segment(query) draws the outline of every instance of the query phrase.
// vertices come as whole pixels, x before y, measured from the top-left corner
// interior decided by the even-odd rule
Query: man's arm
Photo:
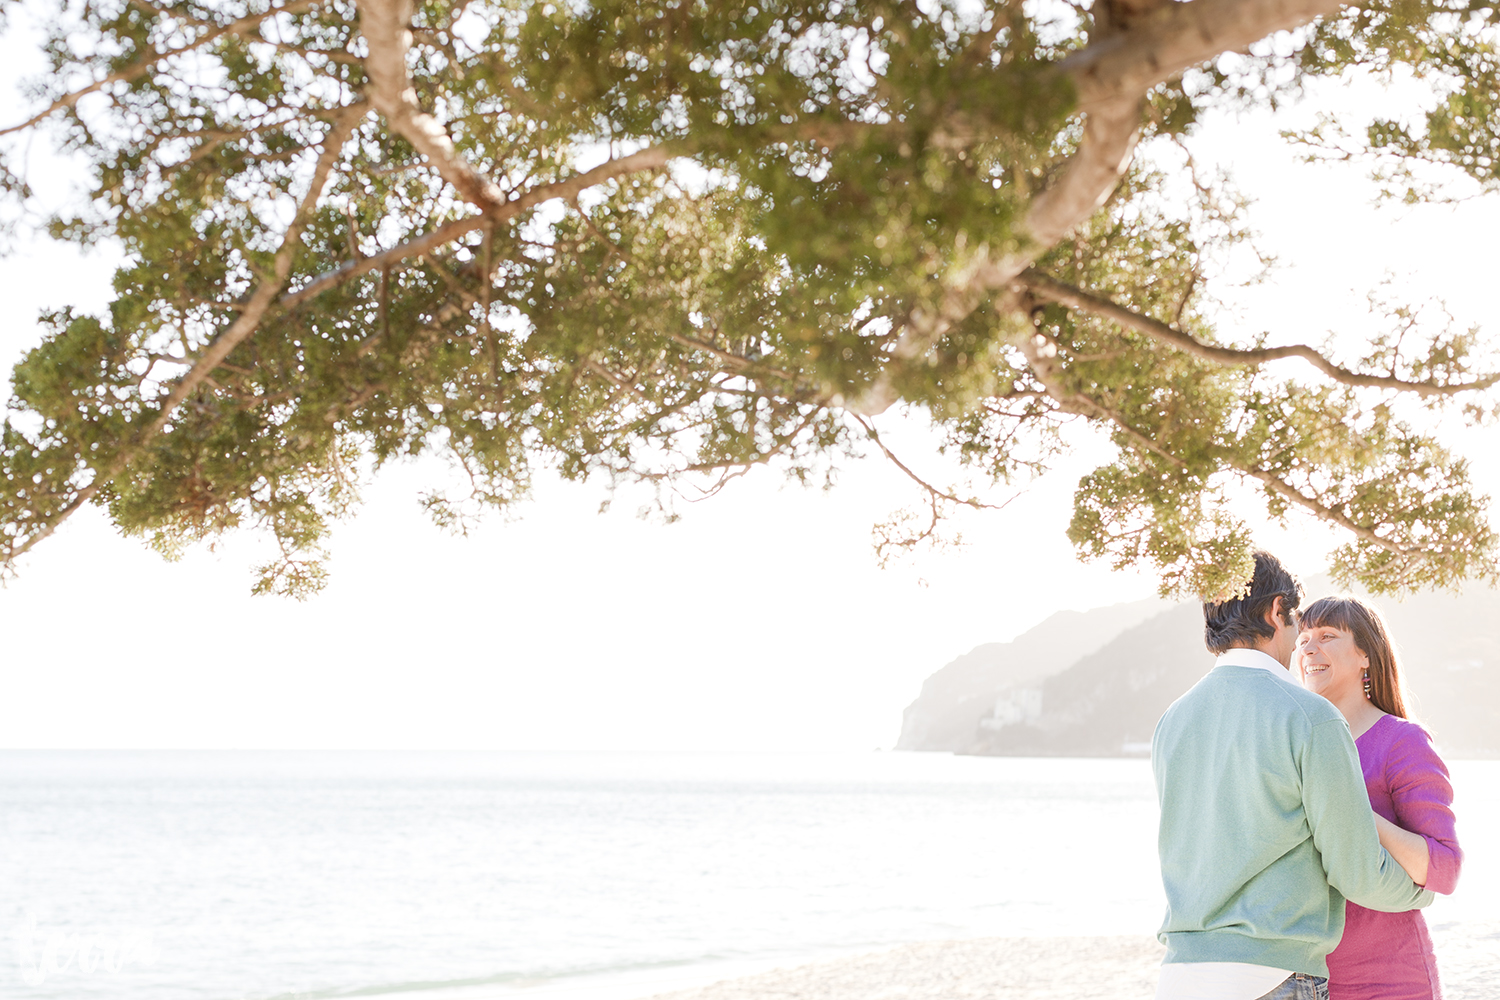
[[[1403,829],[1376,813],[1374,819],[1381,844],[1409,875],[1416,884],[1426,888],[1430,858],[1430,852],[1427,837]]]
[[[1315,847],[1319,850],[1329,883],[1351,901],[1369,909],[1397,912],[1428,906],[1434,894],[1419,887],[1380,844],[1353,741],[1345,723],[1338,718],[1314,725],[1302,760],[1303,800]]]

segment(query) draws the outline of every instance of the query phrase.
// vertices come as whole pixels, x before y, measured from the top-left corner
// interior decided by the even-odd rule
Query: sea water
[[[0,759],[0,995],[28,1000],[253,1000],[392,995],[440,998],[637,996],[765,966],[922,940],[1001,935],[1146,934],[1155,930],[1163,905],[1155,860],[1156,809],[1148,763],[1142,760],[969,758],[930,754],[601,754],[5,751]],[[1495,840],[1500,762],[1457,762],[1454,779],[1475,811],[1467,827]],[[1500,878],[1473,850],[1464,888],[1493,900]],[[1473,914],[1459,897],[1432,917],[1459,921]]]

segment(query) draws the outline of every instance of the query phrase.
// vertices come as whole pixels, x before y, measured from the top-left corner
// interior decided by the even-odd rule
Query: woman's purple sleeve
[[[1463,858],[1455,833],[1455,820],[1452,808],[1453,793],[1448,770],[1432,745],[1430,736],[1419,725],[1404,726],[1391,747],[1387,775],[1398,826],[1425,837],[1429,851],[1428,875],[1425,887],[1435,893],[1451,894],[1456,886]]]

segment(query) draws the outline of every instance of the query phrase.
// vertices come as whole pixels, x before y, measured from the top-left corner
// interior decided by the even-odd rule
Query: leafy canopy
[[[410,454],[445,453],[469,474],[472,496],[425,498],[437,522],[459,528],[475,507],[521,500],[536,468],[671,486],[685,476],[727,477],[766,462],[808,480],[869,445],[878,413],[895,404],[929,415],[954,453],[993,485],[1045,470],[1069,421],[1107,429],[1117,455],[1079,483],[1070,536],[1084,555],[1157,567],[1165,589],[1214,595],[1244,580],[1252,539],[1224,502],[1238,482],[1254,482],[1274,516],[1299,507],[1348,530],[1335,571],[1379,591],[1495,575],[1496,539],[1463,460],[1433,437],[1427,410],[1458,407],[1476,421],[1495,407],[1485,338],[1390,307],[1391,332],[1351,360],[1277,340],[1227,344],[1216,331],[1212,286],[1246,226],[1231,191],[1130,152],[1176,142],[1210,109],[1294,100],[1311,79],[1406,70],[1432,82],[1433,104],[1419,120],[1379,121],[1355,135],[1331,119],[1300,137],[1311,155],[1369,158],[1397,198],[1442,198],[1455,172],[1490,192],[1500,181],[1494,5],[1469,2],[1275,3],[1252,0],[1033,2],[742,0],[409,3],[404,0],[84,0],[41,15],[51,73],[31,86],[32,112],[5,130],[0,176],[12,209],[29,205],[22,149],[40,131],[89,166],[93,191],[47,224],[55,238],[125,248],[108,313],[45,315],[46,340],[16,367],[0,448],[0,556],[7,567],[84,503],[103,504],[123,531],[148,536],[163,553],[242,525],[268,530],[282,547],[256,588],[302,596],[322,584],[321,538],[356,502],[360,468]],[[953,506],[985,501],[920,482],[929,515],[881,539],[896,550],[932,536]]]

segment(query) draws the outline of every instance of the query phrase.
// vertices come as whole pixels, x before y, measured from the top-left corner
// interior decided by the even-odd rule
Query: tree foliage
[[[321,538],[356,503],[360,469],[403,455],[443,453],[468,473],[472,495],[425,498],[438,523],[460,527],[473,508],[523,499],[535,469],[671,485],[686,476],[726,477],[767,462],[805,479],[868,447],[877,415],[895,404],[929,415],[954,453],[992,484],[1044,471],[1072,420],[1106,428],[1118,453],[1079,483],[1070,536],[1085,555],[1158,567],[1165,589],[1213,594],[1241,579],[1252,542],[1224,501],[1239,481],[1256,484],[1274,516],[1299,507],[1348,530],[1335,570],[1379,591],[1493,576],[1497,541],[1462,460],[1424,430],[1424,408],[1459,407],[1478,420],[1495,404],[1484,338],[1390,307],[1391,333],[1351,360],[1269,338],[1235,345],[1217,333],[1211,288],[1226,248],[1247,238],[1240,208],[1219,182],[1192,181],[1131,150],[1173,142],[1218,107],[1292,100],[1313,79],[1407,70],[1434,81],[1434,104],[1420,121],[1379,121],[1357,136],[1330,121],[1297,138],[1314,156],[1367,157],[1405,199],[1443,196],[1432,170],[1463,173],[1487,191],[1497,184],[1496,7],[1459,0],[1342,5],[1326,0],[995,2],[848,0],[474,0],[453,4],[391,0],[82,0],[43,17],[51,72],[32,87],[33,114],[8,128],[1,177],[13,206],[28,203],[20,146],[41,131],[90,166],[91,196],[48,223],[56,238],[125,248],[106,315],[49,314],[45,341],[17,365],[0,450],[0,555],[7,567],[84,503],[104,504],[122,530],[147,536],[164,552],[242,525],[269,530],[282,546],[257,588],[301,595],[321,584]],[[885,543],[900,547],[932,533],[945,511],[977,499],[923,483],[932,516]]]

